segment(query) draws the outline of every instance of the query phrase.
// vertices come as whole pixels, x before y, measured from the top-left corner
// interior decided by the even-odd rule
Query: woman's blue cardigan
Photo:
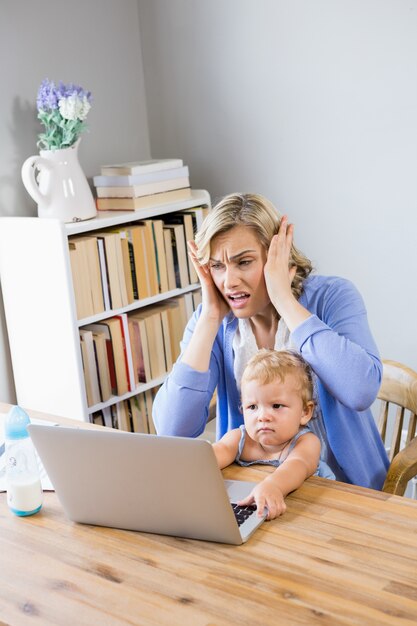
[[[389,462],[370,409],[380,387],[382,375],[382,364],[368,325],[366,310],[361,296],[351,282],[342,278],[311,275],[304,281],[302,294],[299,301],[312,315],[290,334],[291,343],[311,366],[318,377],[318,395],[329,444],[340,468],[348,481],[354,484],[378,489],[382,488]],[[229,430],[238,427],[244,422],[239,407],[240,399],[234,375],[233,337],[239,322],[232,314],[223,320],[214,343],[208,372],[200,372],[181,362],[181,355],[154,400],[153,417],[158,434],[196,437],[202,433],[206,425],[210,400],[217,386],[217,439]],[[201,311],[201,304],[188,323],[181,346],[182,352],[190,339]]]

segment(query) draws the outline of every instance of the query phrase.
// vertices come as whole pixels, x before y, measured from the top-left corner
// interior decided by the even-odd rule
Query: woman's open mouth
[[[232,308],[241,308],[246,305],[247,302],[250,297],[249,293],[243,292],[237,292],[239,293],[229,294],[226,296]]]

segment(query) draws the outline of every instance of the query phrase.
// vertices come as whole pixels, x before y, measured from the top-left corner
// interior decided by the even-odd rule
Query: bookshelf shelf
[[[87,421],[92,413],[97,410],[133,396],[162,383],[164,376],[139,385],[130,392],[119,396],[113,396],[105,402],[88,407],[80,345],[79,331],[82,326],[104,320],[120,313],[126,313],[199,289],[196,283],[180,289],[176,289],[134,302],[120,309],[110,310],[78,320],[69,253],[69,238],[75,235],[92,235],[97,231],[202,206],[210,207],[210,196],[206,190],[193,190],[190,198],[183,201],[132,211],[102,211],[93,219],[66,225],[55,219],[43,219],[28,217],[0,217],[0,273],[8,335],[18,404],[25,408],[60,416]]]
[[[126,306],[120,309],[112,309],[111,315],[117,315],[121,313],[127,313],[166,300],[170,298],[173,298],[182,294],[194,291],[200,288],[200,284],[194,284],[183,288],[169,291],[153,296],[139,300],[135,300],[132,304]],[[110,315],[109,311],[105,311],[103,312],[77,321],[78,326],[81,327],[105,319]]]
[[[140,383],[135,389],[120,396],[112,396],[108,401],[99,403],[93,406],[89,407],[89,414],[99,410],[112,405],[113,403],[122,401],[128,399],[145,391],[154,387],[158,386],[162,384],[166,376],[161,376],[155,379],[154,379],[148,383]]]
[[[191,194],[191,198],[178,202],[160,205],[156,207],[147,208],[134,211],[99,211],[97,217],[87,221],[64,224],[65,229],[68,236],[72,235],[85,233],[96,230],[121,225],[133,221],[137,221],[149,218],[154,218],[158,216],[202,205],[210,206],[210,197],[207,191],[203,190],[192,190]]]

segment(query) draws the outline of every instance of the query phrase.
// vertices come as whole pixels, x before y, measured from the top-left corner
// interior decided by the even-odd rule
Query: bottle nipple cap
[[[6,416],[5,423],[5,437],[8,439],[15,440],[25,438],[29,436],[27,429],[27,425],[30,424],[30,419],[26,412],[22,408],[18,406],[13,406],[9,412]]]

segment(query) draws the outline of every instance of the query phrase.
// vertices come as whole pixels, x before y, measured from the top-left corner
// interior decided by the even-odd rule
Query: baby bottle
[[[29,417],[24,410],[15,405],[6,416],[5,425],[6,478],[7,496],[7,502],[11,511],[18,516],[28,516],[36,513],[41,509],[43,494],[34,446],[27,430],[27,426],[30,422]]]

